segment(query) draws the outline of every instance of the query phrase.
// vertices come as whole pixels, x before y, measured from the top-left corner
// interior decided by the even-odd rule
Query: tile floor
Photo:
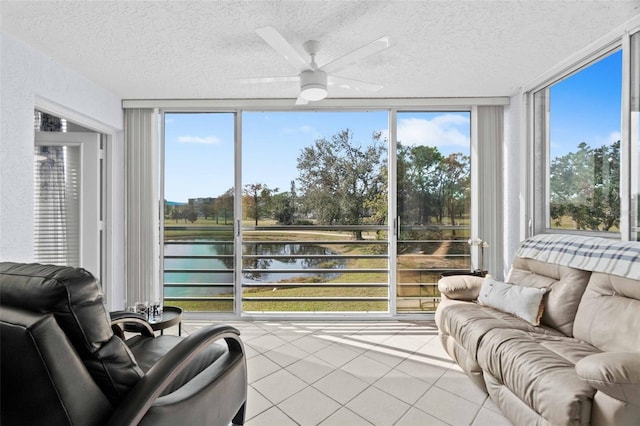
[[[442,349],[433,321],[238,321],[228,322],[240,330],[247,355],[249,385],[246,418],[246,426],[331,425],[349,426],[368,425],[426,426],[431,425],[510,425],[496,406],[467,378]],[[205,321],[188,320],[183,323],[183,334],[209,323]]]

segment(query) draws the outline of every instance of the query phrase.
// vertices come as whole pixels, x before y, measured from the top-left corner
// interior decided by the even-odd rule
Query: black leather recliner
[[[164,335],[156,337],[152,332],[125,341],[113,333],[111,320],[103,302],[103,295],[98,281],[85,269],[48,265],[1,262],[0,270],[0,424],[5,425],[214,425],[243,424],[247,390],[246,360],[243,346],[237,330],[227,325],[214,325],[202,328],[186,337]],[[120,315],[116,322],[128,321]]]

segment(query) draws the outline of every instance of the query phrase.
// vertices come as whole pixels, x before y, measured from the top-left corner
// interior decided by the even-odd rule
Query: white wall
[[[111,282],[123,283],[123,276],[117,277],[118,271],[122,271],[123,260],[119,254],[123,252],[123,195],[122,142],[123,116],[120,98],[77,73],[56,62],[51,58],[7,34],[0,33],[0,261],[33,262],[33,161],[34,139],[34,106],[43,104],[66,113],[66,117],[112,136],[111,156],[115,159],[111,182],[114,186],[111,209],[114,214],[113,221],[109,234],[113,236],[109,250],[116,255],[111,270],[106,273]],[[119,294],[122,289],[110,289],[111,296]]]

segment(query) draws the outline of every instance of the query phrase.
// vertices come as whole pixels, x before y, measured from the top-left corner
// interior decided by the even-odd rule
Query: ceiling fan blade
[[[239,78],[231,79],[234,81],[249,84],[276,83],[277,82],[299,82],[299,76],[275,76],[273,77],[266,77],[244,78]]]
[[[334,76],[329,76],[328,81],[328,85],[344,88],[350,89],[358,91],[366,91],[375,92],[383,88],[383,86],[375,84],[352,79]]]
[[[295,105],[306,105],[310,102],[306,99],[302,98],[302,97],[300,94],[296,100]]]
[[[336,59],[324,65],[320,66],[321,69],[328,73],[334,72],[344,68],[353,63],[385,49],[390,46],[390,36],[384,36],[343,56]]]
[[[298,70],[308,69],[309,65],[302,55],[272,26],[265,26],[267,27],[262,27],[255,30],[257,34],[261,37],[277,52],[286,58],[289,63],[290,63]]]

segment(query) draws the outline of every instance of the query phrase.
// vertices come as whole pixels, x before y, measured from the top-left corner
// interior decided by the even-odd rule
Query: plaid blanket
[[[600,272],[640,280],[640,242],[610,240],[605,238],[558,234],[540,234],[525,240],[518,249],[516,256],[524,258],[531,258],[537,260],[590,271]]]

